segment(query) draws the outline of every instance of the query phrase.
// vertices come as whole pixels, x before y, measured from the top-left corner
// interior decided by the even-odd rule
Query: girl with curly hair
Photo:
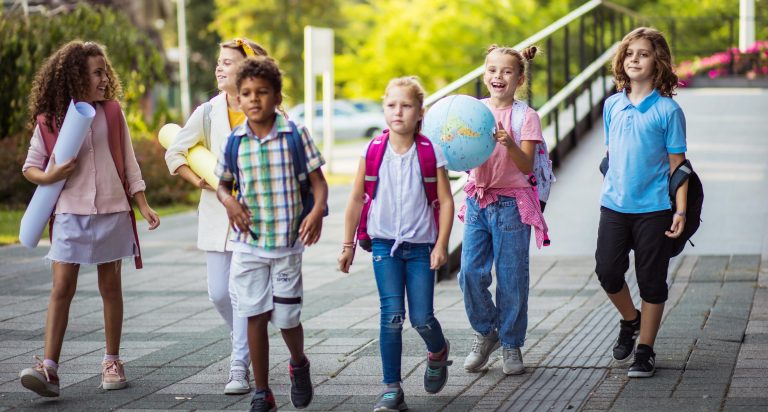
[[[101,370],[101,382],[104,389],[121,389],[127,386],[123,364],[118,358],[123,318],[123,306],[121,282],[121,260],[127,257],[135,257],[137,269],[141,266],[135,222],[130,202],[132,198],[152,231],[160,224],[159,216],[148,204],[144,194],[145,185],[132,148],[130,134],[117,98],[121,91],[120,83],[110,63],[103,46],[93,42],[72,41],[64,45],[45,61],[33,80],[30,113],[34,131],[22,173],[31,183],[43,185],[67,179],[56,205],[51,227],[51,247],[46,258],[52,262],[52,291],[49,299],[44,339],[44,358],[33,367],[22,370],[19,377],[22,385],[42,396],[54,397],[59,395],[58,363],[68,320],[69,308],[75,293],[79,269],[82,264],[97,264],[99,290],[103,299],[106,348]],[[91,104],[97,111],[77,157],[58,165],[52,152],[71,99]]]
[[[612,64],[617,93],[607,99],[603,110],[605,143],[608,147],[608,168],[602,185],[601,206],[596,255],[596,273],[601,285],[621,316],[618,337],[612,351],[613,358],[619,361],[629,360],[634,352],[634,360],[628,371],[628,377],[652,377],[655,370],[655,355],[653,348],[668,294],[666,279],[673,242],[684,231],[688,181],[676,192],[674,211],[670,200],[668,180],[671,172],[685,161],[686,143],[685,117],[681,108],[672,98],[678,83],[673,71],[670,48],[660,32],[652,28],[640,27],[627,34],[620,44]],[[625,280],[625,274],[629,266],[629,251],[634,250],[635,269],[641,300],[642,315],[635,307]]]

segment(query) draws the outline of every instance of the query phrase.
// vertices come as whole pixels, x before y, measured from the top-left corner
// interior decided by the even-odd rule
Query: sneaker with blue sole
[[[409,409],[408,408],[404,400],[404,391],[400,388],[386,388],[378,397],[373,410],[375,412],[396,412]]]

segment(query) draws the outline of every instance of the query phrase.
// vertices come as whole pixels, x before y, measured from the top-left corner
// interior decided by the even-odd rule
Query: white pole
[[[179,71],[180,95],[182,115],[185,120],[189,117],[191,110],[189,79],[188,56],[188,48],[187,44],[186,31],[185,0],[177,0],[177,22],[178,32],[179,54]]]
[[[312,28],[311,26],[305,26],[304,31],[304,48],[305,54],[304,63],[305,61],[304,70],[305,93],[304,106],[304,124],[310,133],[314,138],[314,131],[313,127],[315,110],[314,106],[315,94],[315,80],[313,66]]]
[[[755,0],[740,0],[739,37],[739,48],[742,52],[755,43]]]
[[[331,68],[323,73],[323,111],[324,115],[323,120],[323,155],[326,161],[329,173],[333,173],[333,146],[335,137],[333,128],[334,112],[334,80],[333,65]]]

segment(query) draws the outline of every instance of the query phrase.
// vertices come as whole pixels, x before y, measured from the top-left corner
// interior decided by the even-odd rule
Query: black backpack
[[[687,181],[689,182],[688,188],[685,225],[682,233],[678,238],[670,239],[673,244],[671,252],[672,257],[679,255],[685,247],[686,243],[696,246],[689,240],[698,229],[701,223],[701,218],[704,196],[702,183],[699,177],[693,169],[690,161],[687,159],[677,167],[670,176],[669,181],[669,195],[673,210],[675,207],[676,194],[681,185]],[[605,176],[609,167],[608,153],[599,164],[599,171]]]
[[[687,159],[677,167],[669,178],[669,195],[673,210],[675,209],[675,201],[677,191],[684,182],[688,181],[688,185],[685,226],[681,235],[677,239],[672,239],[673,243],[673,248],[671,256],[676,256],[680,254],[688,242],[695,246],[690,240],[692,236],[698,229],[701,223],[701,216],[704,197],[702,181],[693,169],[690,161]]]

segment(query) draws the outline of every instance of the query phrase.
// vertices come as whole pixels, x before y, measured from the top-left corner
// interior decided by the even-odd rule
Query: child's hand
[[[204,190],[215,191],[216,189],[208,184],[206,180],[205,179],[201,177],[199,183],[198,182],[198,187]]]
[[[321,234],[322,228],[323,211],[316,206],[306,217],[301,223],[299,230],[299,235],[302,242],[305,246],[309,246],[315,243],[319,240]]]
[[[435,270],[437,269],[447,262],[447,248],[443,247],[436,246],[433,250],[430,257],[430,269]]]
[[[251,213],[245,206],[241,204],[233,197],[229,196],[223,204],[225,207],[229,220],[230,226],[241,232],[247,232],[251,223]]]
[[[144,206],[139,206],[139,211],[144,219],[149,223],[149,230],[153,230],[157,228],[160,223],[160,219],[158,214],[150,207],[148,205]]]
[[[354,255],[354,247],[344,247],[338,259],[339,266],[339,270],[344,273],[349,273],[349,269],[353,263]]]
[[[76,165],[76,158],[73,158],[68,161],[61,164],[56,164],[55,155],[51,154],[49,161],[49,167],[45,173],[48,184],[56,182],[67,178],[74,172]]]
[[[685,215],[680,215],[676,213],[673,216],[672,224],[669,231],[665,231],[665,235],[670,238],[678,238],[682,233],[685,226],[685,219],[686,221]]]
[[[506,147],[510,147],[510,146],[515,144],[515,142],[511,135],[505,130],[501,122],[499,121],[497,126],[497,130],[494,136],[495,140],[500,144]]]

